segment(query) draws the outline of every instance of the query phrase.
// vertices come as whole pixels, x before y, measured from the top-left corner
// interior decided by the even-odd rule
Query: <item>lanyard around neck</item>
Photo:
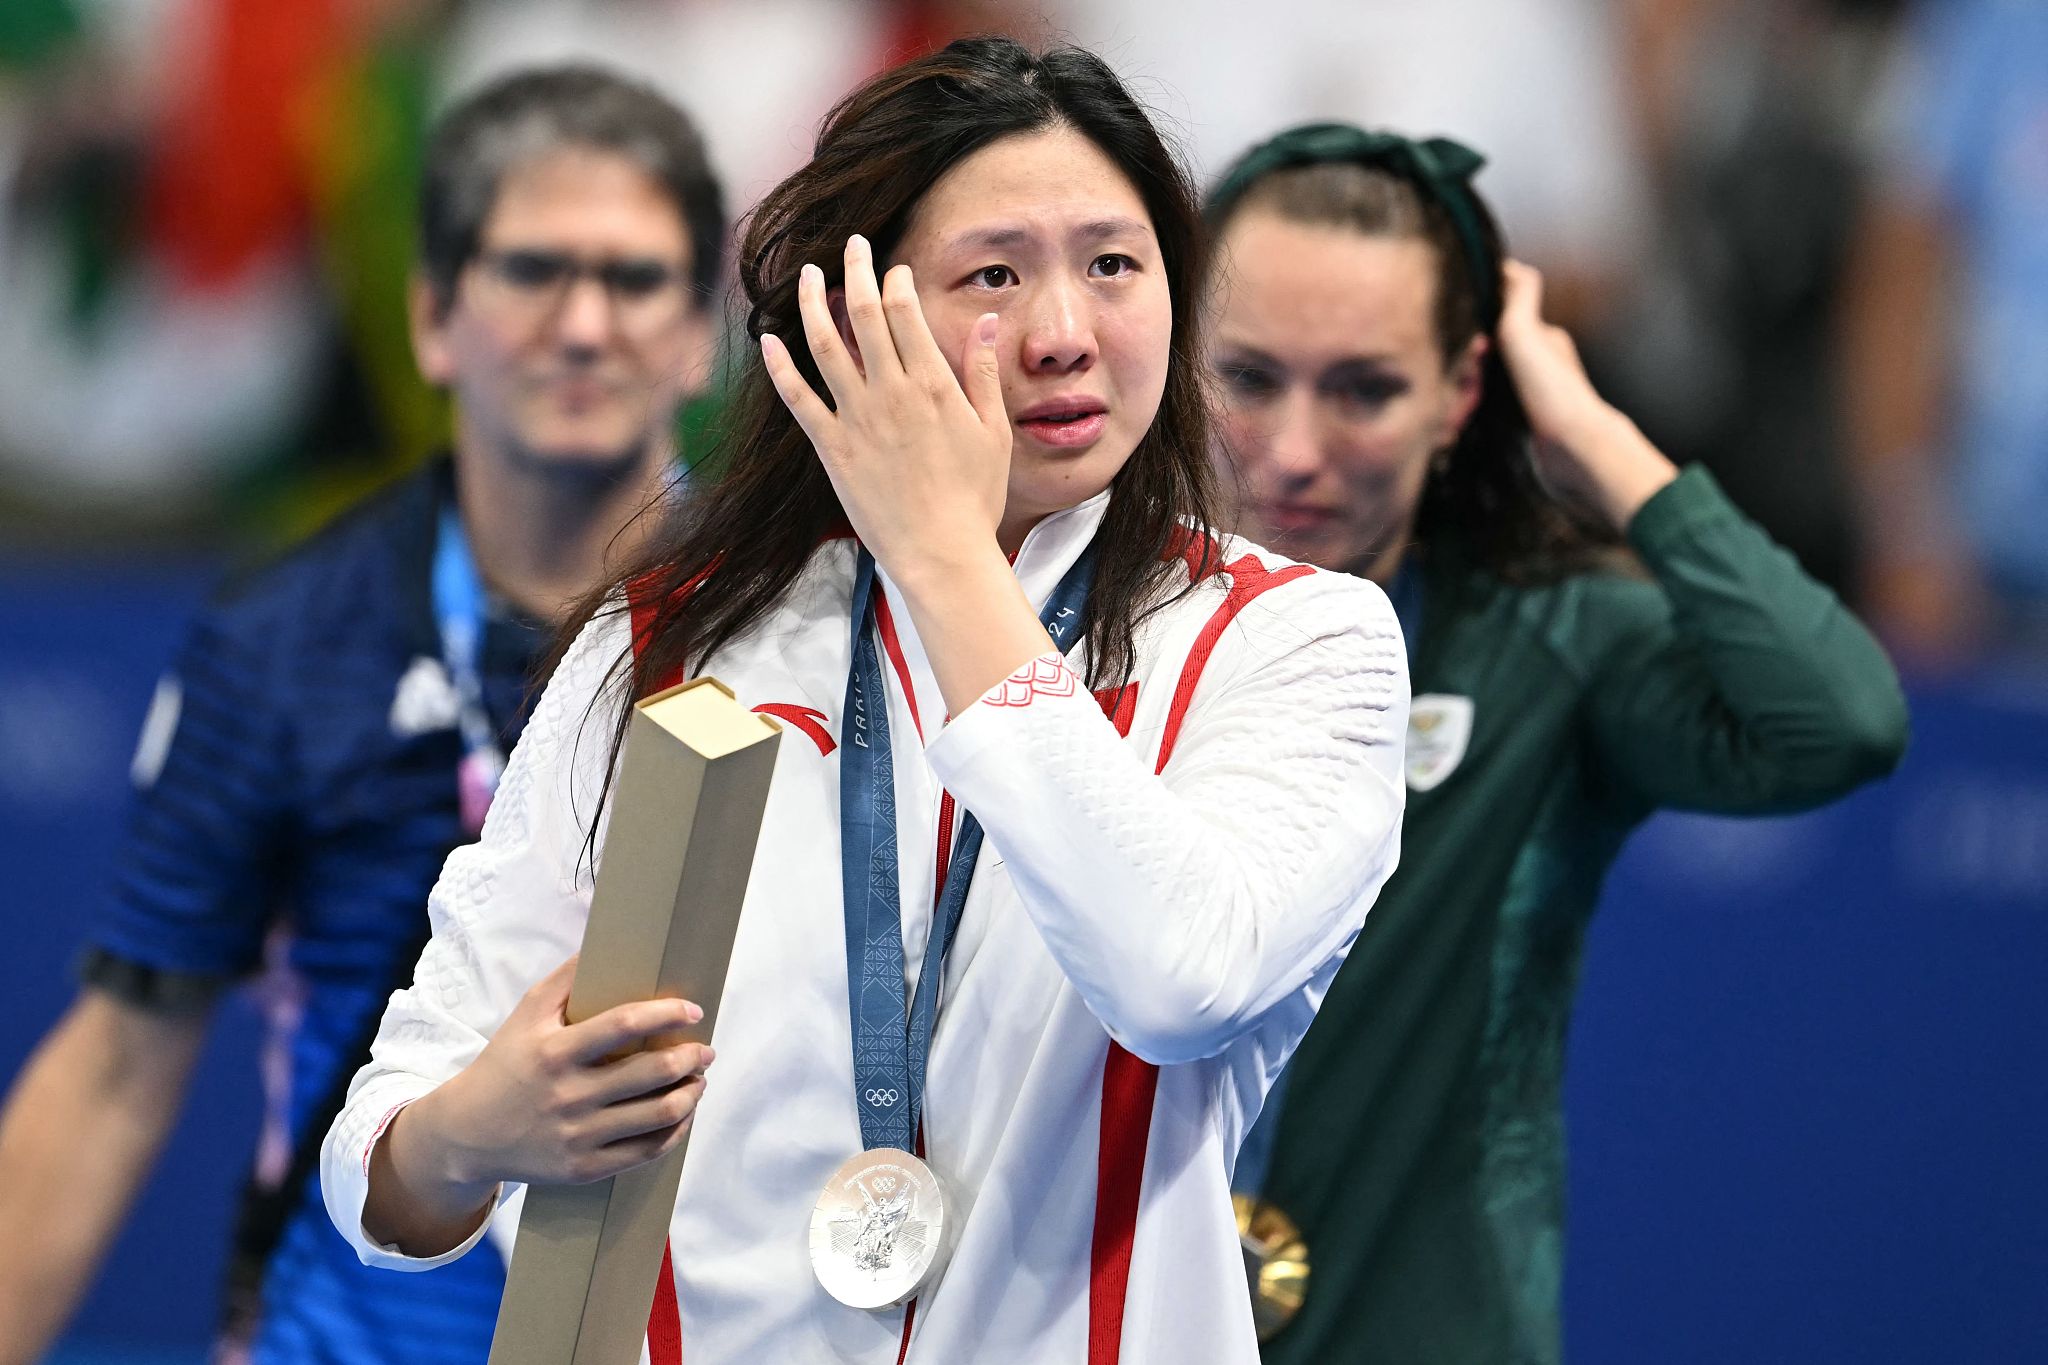
[[[841,800],[842,883],[856,1102],[864,1148],[911,1149],[921,1114],[926,1067],[945,959],[960,922],[984,832],[972,814],[963,810],[913,999],[906,996],[895,792],[886,689],[873,624],[879,583],[875,562],[864,549],[859,552],[852,601],[852,651],[842,723]],[[1059,582],[1039,618],[1062,652],[1070,646],[1093,579],[1095,556],[1092,544]]]
[[[486,595],[457,507],[452,501],[443,507],[439,522],[432,576],[432,597],[443,662],[458,702],[458,727],[464,753],[458,773],[464,824],[472,836],[480,831],[484,815],[505,763],[484,700],[481,661]]]

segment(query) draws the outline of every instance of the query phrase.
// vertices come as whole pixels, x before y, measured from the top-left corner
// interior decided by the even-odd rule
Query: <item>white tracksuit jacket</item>
[[[903,601],[883,576],[900,647],[885,654],[899,826],[905,960],[915,975],[931,922],[942,789],[981,819],[987,838],[946,973],[928,1069],[926,1151],[960,1217],[944,1277],[915,1306],[909,1362],[1174,1365],[1258,1360],[1228,1189],[1236,1149],[1398,858],[1408,686],[1400,628],[1380,589],[1349,576],[1306,570],[1235,540],[1223,546],[1230,566],[1140,628],[1136,693],[1102,702],[1054,655],[1030,665],[951,722]],[[671,1232],[684,1355],[694,1365],[895,1365],[906,1313],[839,1306],[816,1284],[806,1250],[811,1207],[834,1169],[857,1150],[839,853],[837,737],[848,668],[852,540],[822,545],[783,604],[708,665],[742,702],[803,723],[786,724]],[[622,615],[588,627],[552,679],[514,755],[480,842],[453,852],[429,901],[434,933],[410,988],[393,994],[372,1053],[323,1146],[322,1181],[333,1220],[367,1263],[417,1271],[466,1253],[414,1260],[370,1240],[361,1229],[369,1151],[394,1113],[467,1065],[529,987],[579,947],[591,891],[583,850],[618,702],[597,694],[630,635]],[[1040,523],[1015,561],[1028,596],[1041,604],[1096,530],[1107,494]]]

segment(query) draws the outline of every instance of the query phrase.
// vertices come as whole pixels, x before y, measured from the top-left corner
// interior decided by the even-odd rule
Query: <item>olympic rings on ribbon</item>
[[[871,1105],[882,1107],[891,1107],[900,1101],[899,1091],[894,1087],[886,1088],[869,1088],[865,1093],[865,1099]]]

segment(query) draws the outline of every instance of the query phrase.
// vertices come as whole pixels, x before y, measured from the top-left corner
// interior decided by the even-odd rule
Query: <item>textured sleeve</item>
[[[592,878],[584,842],[599,803],[617,703],[612,671],[629,644],[623,616],[603,613],[574,642],[550,681],[508,765],[479,841],[451,853],[428,901],[432,932],[410,986],[391,995],[366,1066],[352,1080],[347,1102],[327,1134],[321,1153],[321,1185],[331,1219],[365,1263],[404,1269],[429,1269],[465,1253],[477,1238],[436,1259],[410,1258],[368,1239],[361,1226],[372,1149],[398,1111],[468,1066],[531,985],[577,950],[588,915]]]
[[[1382,592],[1358,579],[1318,573],[1258,597],[1219,636],[1163,771],[1121,735],[1057,654],[1036,659],[952,721],[927,751],[940,780],[982,823],[1054,959],[1113,1037],[1143,1060],[1169,1064],[1217,1054],[1346,950],[1396,861],[1405,791],[1400,770],[1409,694],[1400,630]],[[1142,685],[1173,687],[1169,677]]]
[[[1630,525],[1630,540],[1660,586],[1669,610],[1624,635],[1606,653],[1586,688],[1593,736],[1604,770],[1625,789],[1649,804],[1728,813],[1754,813],[1811,807],[1891,771],[1904,752],[1909,722],[1898,678],[1883,649],[1839,601],[1728,501],[1705,470],[1694,467],[1653,496]]]

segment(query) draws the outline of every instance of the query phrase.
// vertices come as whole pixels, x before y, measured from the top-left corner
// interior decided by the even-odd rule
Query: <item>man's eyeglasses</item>
[[[476,261],[497,302],[529,319],[534,326],[556,315],[574,286],[587,277],[602,285],[620,331],[644,337],[676,321],[686,307],[692,288],[681,267],[658,259],[633,257],[585,259],[569,253],[542,249],[517,248],[481,252]]]

